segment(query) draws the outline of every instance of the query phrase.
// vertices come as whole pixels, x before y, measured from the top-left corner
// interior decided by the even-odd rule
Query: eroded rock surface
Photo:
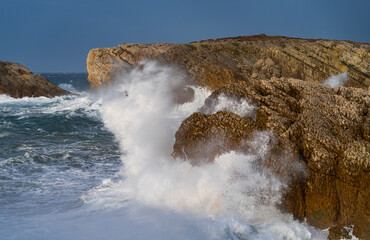
[[[184,85],[196,85],[205,87],[214,91],[200,111],[185,119],[176,134],[173,156],[187,160],[196,165],[210,163],[218,155],[232,150],[247,153],[259,154],[251,143],[257,131],[267,133],[272,148],[267,155],[261,156],[263,164],[289,185],[281,205],[281,209],[291,212],[300,220],[306,219],[312,225],[322,228],[330,228],[330,238],[348,237],[348,229],[344,226],[354,226],[353,233],[361,239],[367,239],[370,234],[370,192],[369,188],[370,150],[369,88],[370,84],[370,45],[366,43],[317,39],[303,39],[258,35],[254,36],[209,40],[184,44],[157,43],[153,44],[124,44],[112,48],[94,49],[90,51],[87,60],[88,78],[92,89],[107,85],[116,77],[140,65],[141,60],[154,60],[159,63],[173,66],[176,73],[188,80]],[[219,99],[226,97],[233,99],[241,106],[243,101],[251,102],[251,112],[245,115],[219,107]],[[350,80],[343,87],[333,88],[319,84],[332,75],[347,72]],[[180,103],[193,99],[193,92],[179,85],[179,96],[175,95],[174,101]]]
[[[69,92],[62,89],[53,84],[46,79],[40,75],[36,76],[24,66],[20,64],[16,63],[6,62],[0,61],[0,94],[6,94],[10,96],[15,98],[28,97],[38,97],[42,96],[51,97],[63,95],[70,94]]]
[[[322,228],[334,227],[330,230],[332,236],[339,232],[346,232],[341,230],[343,226],[354,226],[354,234],[363,240],[370,236],[370,174],[370,94],[362,89],[339,87],[334,89],[312,82],[288,78],[273,78],[269,80],[252,80],[247,83],[231,84],[214,91],[206,101],[200,112],[194,113],[184,121],[176,134],[173,156],[189,160],[194,164],[200,164],[204,161],[211,162],[216,155],[233,150],[247,153],[254,150],[242,143],[248,142],[255,131],[270,131],[275,137],[271,153],[262,162],[285,181],[289,182],[289,189],[285,194],[281,208],[293,213],[298,219],[305,219],[314,226]],[[221,111],[211,114],[205,114],[213,111],[221,94],[237,99],[246,99],[257,104],[255,120],[249,116],[243,117],[227,111]],[[307,170],[294,168],[302,164]]]
[[[88,80],[93,88],[108,84],[117,75],[138,65],[140,61],[150,59],[165,64],[170,64],[177,67],[178,73],[188,78],[192,84],[203,86],[215,90],[222,86],[240,81],[245,81],[252,77],[256,79],[266,79],[272,77],[291,77],[308,81],[322,82],[333,74],[348,72],[349,78],[347,85],[367,89],[370,85],[370,45],[366,43],[358,43],[346,41],[302,39],[282,37],[274,37],[263,35],[208,40],[186,44],[171,44],[167,43],[145,44],[125,44],[110,48],[94,49],[90,51],[87,60]]]

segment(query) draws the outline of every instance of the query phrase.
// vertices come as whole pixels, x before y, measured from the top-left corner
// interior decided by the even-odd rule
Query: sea
[[[40,73],[46,78],[60,87],[76,94],[51,98],[44,97],[15,99],[5,95],[0,95],[0,240],[57,240],[174,239],[228,239],[232,240],[261,239],[326,239],[329,231],[316,229],[303,222],[296,221],[290,214],[280,212],[275,206],[279,202],[285,184],[266,170],[256,168],[258,159],[269,151],[268,141],[269,133],[257,132],[252,144],[257,150],[259,156],[230,152],[216,158],[214,163],[194,166],[185,159],[173,159],[171,155],[176,132],[183,120],[201,107],[210,93],[207,89],[193,87],[195,94],[195,101],[179,105],[172,104],[170,86],[181,81],[172,68],[152,62],[143,62],[141,67],[118,77],[110,87],[91,92],[86,73]],[[231,106],[239,106],[253,115],[253,103],[236,103],[231,99],[223,99],[221,104],[226,111]]]

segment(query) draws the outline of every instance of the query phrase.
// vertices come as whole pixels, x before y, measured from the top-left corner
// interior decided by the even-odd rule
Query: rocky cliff
[[[271,77],[291,77],[308,81],[322,82],[331,75],[348,71],[349,79],[347,85],[367,89],[370,85],[370,45],[366,44],[347,41],[302,39],[282,37],[271,37],[264,35],[253,36],[229,38],[203,41],[186,44],[171,44],[167,43],[145,44],[124,44],[117,47],[98,49],[94,49],[89,52],[87,60],[88,78],[92,88],[109,83],[114,76],[137,65],[142,59],[151,59],[166,64],[177,65],[180,74],[186,75],[191,82],[214,90],[227,84],[246,80],[250,78],[261,79],[267,79]]]
[[[71,93],[56,86],[40,75],[36,76],[24,66],[20,64],[16,63],[6,62],[0,61],[0,94],[6,94],[10,96],[15,98],[28,97],[38,97],[42,96],[51,97],[63,95]]]
[[[92,88],[108,85],[116,76],[138,65],[141,60],[150,59],[176,67],[178,74],[185,76],[189,84],[199,85],[214,90],[201,109],[184,120],[176,135],[176,141],[173,148],[173,158],[183,158],[196,165],[210,163],[217,155],[230,151],[236,151],[248,154],[257,151],[249,144],[257,132],[263,131],[269,133],[272,148],[269,154],[260,159],[264,166],[276,174],[287,186],[280,208],[291,213],[299,220],[305,219],[314,226],[321,228],[329,228],[329,238],[335,239],[349,237],[347,227],[354,226],[353,233],[361,239],[370,239],[370,175],[370,97],[369,93],[370,79],[370,45],[346,41],[300,39],[259,35],[255,36],[210,40],[185,44],[124,44],[117,47],[91,50],[87,60],[89,79]],[[246,115],[227,109],[217,108],[221,97],[234,100],[237,105],[244,101],[250,103],[251,113]],[[330,76],[344,72],[349,73],[349,80],[343,87],[331,88],[320,83]]]

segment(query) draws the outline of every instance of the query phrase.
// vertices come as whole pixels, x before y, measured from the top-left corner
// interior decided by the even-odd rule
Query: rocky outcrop
[[[330,228],[330,237],[338,237],[338,231],[343,238],[346,232],[344,226],[354,226],[353,234],[362,239],[367,239],[370,235],[370,136],[370,94],[362,89],[339,87],[334,89],[312,82],[286,78],[273,78],[269,80],[250,80],[248,84],[244,83],[228,85],[213,92],[199,112],[194,113],[184,121],[176,134],[173,156],[187,159],[194,164],[201,164],[201,161],[211,162],[217,155],[232,150],[247,153],[255,150],[248,144],[256,131],[268,131],[276,137],[271,140],[272,149],[269,155],[264,157],[263,164],[277,174],[284,181],[289,182],[289,188],[285,194],[281,208],[293,213],[299,219],[306,219],[308,223],[320,228]],[[255,116],[242,116],[224,110],[214,113],[221,95],[240,101],[242,98],[257,104]],[[304,173],[299,165],[304,165],[306,169]]]
[[[40,75],[36,76],[24,66],[20,64],[16,63],[6,62],[0,61],[0,94],[6,94],[10,96],[15,98],[28,97],[38,97],[42,96],[51,97],[63,95],[71,93],[56,86]]]
[[[94,49],[89,52],[87,60],[88,79],[92,88],[108,84],[118,74],[138,65],[139,61],[146,59],[151,59],[164,64],[170,64],[177,67],[178,73],[187,77],[191,83],[207,87],[213,90],[228,84],[240,81],[246,81],[251,78],[260,79],[267,79],[271,77],[290,77],[309,81],[322,82],[331,75],[345,72],[349,72],[349,80],[346,86],[350,86],[367,89],[370,85],[370,45],[365,43],[359,43],[347,41],[302,39],[282,37],[274,37],[263,35],[240,37],[201,41],[185,44],[171,44],[167,43],[145,44],[125,44],[110,48]]]
[[[142,60],[154,60],[160,63],[173,65],[177,73],[189,81],[184,85],[192,84],[206,87],[214,91],[200,111],[185,119],[176,134],[173,157],[186,159],[195,165],[209,163],[218,155],[232,150],[248,154],[258,154],[258,150],[251,144],[256,132],[264,131],[269,134],[272,148],[267,155],[261,155],[261,163],[288,184],[280,209],[293,213],[296,218],[301,220],[305,219],[314,226],[321,228],[330,228],[329,238],[348,237],[348,226],[354,226],[353,234],[362,239],[369,239],[370,233],[370,182],[369,178],[370,162],[370,98],[369,94],[370,78],[370,45],[366,43],[317,39],[303,39],[258,35],[254,36],[209,40],[184,44],[157,43],[153,44],[124,44],[117,47],[90,50],[87,60],[88,78],[92,89],[108,85],[116,77],[139,65]],[[225,96],[238,102],[250,101],[255,107],[253,114],[242,115],[227,109],[218,109],[219,99]],[[343,87],[333,88],[319,84],[332,75],[347,72],[350,80]],[[193,93],[182,86],[177,87],[184,96],[173,100],[180,103],[193,99]]]

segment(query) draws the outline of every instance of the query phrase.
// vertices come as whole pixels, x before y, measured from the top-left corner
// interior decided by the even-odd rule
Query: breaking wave
[[[271,136],[268,132],[255,132],[254,137],[248,145],[255,148],[254,154],[246,155],[230,152],[217,157],[212,164],[194,166],[182,159],[173,159],[171,155],[176,132],[183,120],[202,107],[205,100],[211,93],[207,89],[193,87],[195,94],[194,101],[179,105],[173,103],[173,90],[184,84],[172,68],[152,62],[142,62],[140,66],[119,77],[111,87],[94,93],[78,92],[79,96],[67,96],[51,98],[30,98],[14,99],[0,94],[0,146],[5,158],[0,160],[0,235],[5,239],[35,239],[39,240],[56,239],[207,239],[325,239],[328,231],[319,231],[306,224],[295,221],[291,215],[281,213],[275,206],[281,199],[281,190],[285,185],[269,171],[259,168],[258,161],[272,149],[268,144]],[[256,108],[253,103],[220,96],[215,109],[232,111],[240,115],[254,117]],[[69,81],[61,87],[74,91],[76,81]]]
[[[98,94],[103,122],[119,141],[122,157],[123,167],[120,172],[121,179],[117,181],[108,180],[82,197],[85,203],[94,206],[102,206],[109,208],[124,206],[129,202],[136,201],[147,206],[171,210],[177,213],[211,219],[208,227],[222,224],[222,234],[218,231],[217,237],[208,234],[207,239],[314,239],[325,234],[293,219],[291,215],[281,213],[275,206],[280,200],[283,184],[271,173],[263,169],[256,169],[255,162],[269,152],[269,134],[262,132],[256,133],[253,142],[259,155],[243,155],[233,152],[224,154],[216,158],[213,164],[193,166],[187,161],[180,159],[175,160],[171,156],[175,133],[183,120],[203,105],[205,99],[210,93],[204,89],[195,88],[195,102],[179,105],[173,104],[171,86],[181,84],[182,80],[176,76],[171,68],[151,62],[142,62],[140,67],[133,70],[117,79],[113,87]],[[248,102],[239,102],[221,96],[216,109],[233,111],[244,116],[254,116],[255,106]]]

